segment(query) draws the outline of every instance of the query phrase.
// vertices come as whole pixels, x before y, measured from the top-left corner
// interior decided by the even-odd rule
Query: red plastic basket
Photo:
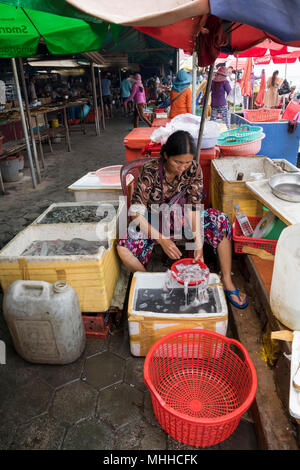
[[[249,109],[243,111],[244,116],[248,121],[255,122],[274,122],[279,120],[281,109],[260,108],[262,109],[251,110]]]
[[[166,432],[179,441],[192,446],[204,447],[218,444],[228,438],[234,431],[238,425],[242,414],[249,408],[255,397],[257,382],[256,372],[248,353],[241,343],[217,333],[207,330],[190,329],[172,332],[159,340],[151,347],[146,357],[144,367],[144,380],[150,390],[154,412],[159,423]]]
[[[184,284],[184,281],[183,281],[178,278],[178,274],[177,265],[182,264],[189,265],[194,263],[194,259],[192,258],[183,258],[185,259],[180,259],[172,264],[171,269],[171,273],[175,280],[181,284]],[[202,270],[204,269],[208,269],[207,265],[201,261],[200,261],[195,262],[199,265]],[[195,282],[191,282],[187,285],[191,286],[195,286],[205,281],[203,280],[199,281]],[[209,270],[205,278],[207,279],[209,275]]]
[[[255,248],[262,249],[274,255],[275,255],[276,246],[278,241],[276,240],[261,239],[257,238],[247,237],[243,236],[243,234],[239,224],[235,218],[233,225],[233,231],[234,249],[236,253],[243,253],[243,246],[247,246]],[[253,229],[256,227],[261,219],[260,217],[248,217],[250,223]]]

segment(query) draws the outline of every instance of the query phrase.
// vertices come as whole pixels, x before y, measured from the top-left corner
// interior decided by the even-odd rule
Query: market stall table
[[[294,202],[290,202],[279,198],[273,194],[267,180],[259,180],[255,181],[246,182],[246,185],[253,194],[255,198],[268,208],[279,218],[285,223],[289,225],[300,223],[300,203]]]
[[[118,198],[123,196],[122,188],[121,183],[117,184],[109,185],[102,184],[99,179],[95,172],[89,172],[69,186],[67,190],[74,194],[75,201],[97,201],[118,200]],[[133,177],[131,174],[128,180],[128,186],[133,183]]]

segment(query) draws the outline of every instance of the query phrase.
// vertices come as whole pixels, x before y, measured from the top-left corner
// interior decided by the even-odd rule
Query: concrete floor
[[[167,435],[157,422],[152,409],[150,394],[143,381],[143,369],[144,359],[133,357],[130,353],[126,318],[123,318],[119,326],[114,326],[107,340],[87,340],[87,346],[82,356],[73,364],[61,366],[38,365],[25,362],[15,351],[6,324],[0,310],[0,339],[6,343],[6,365],[0,365],[0,450],[28,449],[119,450],[173,450],[196,449],[184,445]],[[131,128],[131,122],[122,117],[107,121],[107,127],[100,137],[95,136],[94,127],[90,124],[86,136],[77,131],[71,134],[72,152],[65,152],[65,144],[54,144],[55,154],[46,154],[46,168],[43,172],[43,182],[33,191],[28,169],[22,181],[5,185],[9,194],[0,198],[0,248],[34,219],[53,202],[73,201],[73,196],[65,189],[76,180],[88,172],[104,166],[123,163],[125,159],[123,140]],[[258,448],[253,424],[250,415],[246,413],[232,436],[222,443],[208,449],[221,450],[254,450]],[[2,293],[0,293],[0,305],[2,305]]]

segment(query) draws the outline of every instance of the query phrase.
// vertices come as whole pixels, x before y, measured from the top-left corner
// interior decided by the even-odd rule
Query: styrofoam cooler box
[[[120,183],[113,185],[105,185],[101,183],[98,177],[95,172],[89,172],[81,178],[68,187],[69,191],[73,192],[75,201],[79,202],[90,201],[104,201],[117,200],[123,196],[122,188]],[[127,181],[127,186],[133,183],[134,177],[130,174]]]
[[[260,174],[266,180],[275,174],[283,173],[282,168],[275,164],[270,158],[262,156],[254,156],[252,157],[228,157],[215,159],[211,161],[210,191],[211,199],[211,206],[225,213],[228,217],[230,222],[233,223],[235,214],[234,205],[239,204],[242,211],[249,217],[263,217],[263,207],[260,201],[255,197],[245,183],[255,180],[255,174]],[[243,180],[237,180],[238,173],[243,173]]]
[[[72,203],[66,202],[58,203],[54,203],[47,208],[39,217],[32,222],[32,225],[41,225],[45,224],[44,221],[49,213],[56,209],[65,208],[74,208],[78,207],[82,208],[97,207],[96,211],[101,215],[107,212],[104,218],[98,222],[85,222],[84,220],[81,222],[73,222],[80,225],[83,224],[91,225],[92,230],[95,224],[101,224],[100,230],[104,229],[104,233],[116,234],[114,235],[117,236],[119,224],[119,221],[123,221],[126,226],[127,222],[127,215],[125,199],[120,197],[119,200],[96,202],[98,201],[92,202]],[[51,224],[60,226],[64,225],[66,223],[59,223],[57,224]],[[70,223],[74,224],[71,222],[66,222]]]
[[[289,173],[300,172],[300,168],[297,167],[285,159],[272,159],[272,161],[280,167],[282,168],[282,170]]]
[[[53,284],[61,279],[74,288],[78,296],[82,312],[105,312],[109,307],[120,272],[119,259],[116,249],[115,233],[105,231],[105,225],[97,224],[92,228],[90,224],[70,224],[52,225],[31,225],[27,227],[9,242],[0,252],[0,280],[3,291],[13,282],[17,280],[34,280],[45,281]],[[70,240],[74,238],[80,238],[90,241],[104,241],[106,246],[100,246],[96,254],[82,255],[38,256],[25,256],[21,254],[35,241],[44,240]]]
[[[210,330],[221,334],[226,335],[228,322],[228,310],[224,292],[218,274],[211,273],[209,277],[209,288],[213,290],[213,294],[216,305],[216,313],[210,313],[205,312],[199,313],[187,313],[179,312],[169,313],[137,310],[138,293],[139,289],[162,289],[165,281],[166,272],[160,273],[144,273],[136,272],[133,277],[130,290],[128,306],[128,319],[130,342],[130,349],[133,356],[146,356],[149,349],[157,340],[171,332],[183,329],[196,328]],[[174,278],[172,287],[184,290],[183,286],[177,283]]]

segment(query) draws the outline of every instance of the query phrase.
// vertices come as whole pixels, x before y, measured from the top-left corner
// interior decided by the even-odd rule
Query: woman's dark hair
[[[161,151],[161,157],[165,157],[165,153],[167,156],[167,158],[178,155],[191,154],[196,158],[196,147],[194,139],[189,132],[185,131],[179,130],[170,135],[166,143],[162,146]]]
[[[275,72],[274,70],[274,74],[273,72],[271,83],[273,87],[275,85],[275,81],[276,77],[279,73],[279,71],[277,70]]]

